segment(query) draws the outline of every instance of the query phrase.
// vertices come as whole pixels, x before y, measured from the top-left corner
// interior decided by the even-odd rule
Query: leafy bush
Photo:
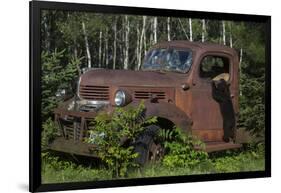
[[[208,154],[205,152],[199,150],[195,150],[195,146],[203,146],[203,145],[200,141],[195,139],[190,135],[188,135],[184,133],[178,128],[176,128],[175,133],[176,131],[176,135],[174,140],[170,142],[171,141],[166,141],[164,144],[167,154],[163,159],[163,165],[169,167],[169,168],[182,167],[193,167],[198,164],[208,159]]]
[[[77,167],[77,165],[70,161],[65,161],[60,160],[60,157],[52,155],[50,152],[45,152],[41,154],[42,160],[43,171],[45,169],[46,163],[55,170],[62,170],[70,168],[72,168],[72,169]]]
[[[41,134],[41,145],[42,149],[46,148],[49,143],[53,140],[55,139],[55,138],[58,134],[58,128],[55,122],[50,118],[48,119],[44,122],[42,126],[43,130]]]
[[[145,107],[142,101],[137,107],[130,106],[127,108],[115,108],[113,112],[109,114],[105,113],[100,113],[95,119],[94,127],[90,131],[90,136],[87,142],[89,143],[96,144],[97,148],[93,150],[107,165],[112,171],[114,177],[124,177],[127,173],[128,168],[132,166],[137,166],[134,162],[138,155],[138,154],[134,152],[134,148],[131,144],[135,141],[137,137],[145,128],[145,126],[156,122],[156,117],[153,117],[145,119],[144,117]],[[128,142],[128,141],[132,143],[127,144],[124,142]]]

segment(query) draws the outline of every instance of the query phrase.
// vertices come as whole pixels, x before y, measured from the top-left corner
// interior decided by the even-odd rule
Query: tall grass
[[[261,171],[265,169],[264,151],[260,148],[248,148],[244,151],[228,151],[221,153],[210,154],[207,160],[192,167],[181,167],[167,168],[160,162],[145,166],[144,168],[131,170],[126,178],[141,178],[148,177],[171,176],[202,174],[222,173],[226,173],[250,171]],[[91,163],[88,159],[87,164],[67,159],[48,153],[42,156],[42,183],[53,183],[76,182],[86,181],[109,180],[113,179],[110,170],[106,168],[101,164],[97,164],[94,159]]]

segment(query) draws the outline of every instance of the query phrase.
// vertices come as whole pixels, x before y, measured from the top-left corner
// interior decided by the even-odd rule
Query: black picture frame
[[[111,6],[87,4],[38,1],[30,1],[30,12],[30,63],[30,100],[29,98],[30,110],[29,118],[30,126],[30,159],[29,192],[46,191],[75,190],[81,189],[102,188],[146,185],[205,181],[225,180],[234,179],[271,177],[271,16],[258,15],[236,14],[193,11],[174,10],[164,9],[127,7],[121,6]],[[265,123],[266,129],[265,148],[265,171],[230,173],[210,174],[184,176],[164,177],[159,177],[135,179],[127,179],[107,181],[96,181],[55,184],[41,184],[41,162],[40,155],[41,149],[40,145],[41,135],[40,131],[41,125],[41,88],[40,41],[40,14],[43,9],[48,9],[89,12],[93,11],[103,13],[129,14],[138,15],[189,17],[198,18],[220,19],[238,21],[244,21],[263,22],[266,26],[266,70],[265,75],[266,79],[265,86]]]

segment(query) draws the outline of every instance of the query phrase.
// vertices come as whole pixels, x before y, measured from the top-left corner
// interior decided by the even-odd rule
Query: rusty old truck
[[[55,119],[58,124],[61,135],[54,140],[50,145],[50,149],[61,152],[87,156],[95,156],[90,152],[89,145],[84,140],[88,135],[88,123],[101,111],[109,111],[116,107],[125,107],[131,104],[137,104],[144,100],[146,116],[156,116],[158,121],[156,126],[160,128],[171,129],[175,126],[191,133],[205,143],[205,151],[210,152],[238,148],[241,146],[236,140],[237,132],[236,125],[239,109],[238,99],[239,95],[239,58],[237,53],[234,49],[222,45],[184,41],[171,41],[169,42],[162,42],[152,46],[145,56],[144,61],[139,70],[89,69],[81,75],[78,84],[77,92],[75,96],[62,104],[54,110]],[[159,153],[158,145],[153,142],[153,138],[151,135],[150,140],[143,141],[147,147],[145,152],[140,152],[141,156],[145,156],[144,163],[150,159],[147,155]]]

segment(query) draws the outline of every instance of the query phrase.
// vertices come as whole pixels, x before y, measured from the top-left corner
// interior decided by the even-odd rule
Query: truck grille
[[[84,99],[90,100],[105,101],[109,100],[109,87],[107,86],[100,86],[80,85],[79,92],[80,96]]]
[[[165,99],[166,97],[166,96],[165,92],[157,91],[158,92],[154,91],[135,91],[134,94],[134,98],[137,99],[147,99],[151,98],[152,94],[153,95],[158,99]]]
[[[78,125],[77,128],[64,126],[66,137],[67,139],[78,140],[79,140],[80,134],[80,128]],[[83,136],[84,138],[84,133]]]
[[[61,125],[61,131],[62,135],[64,132],[64,137],[69,140],[73,140],[75,141],[82,140],[86,137],[89,135],[88,130],[88,125],[90,121],[93,121],[90,119],[86,119],[86,123],[84,126],[82,137],[82,139],[81,138],[81,120],[79,120],[76,118],[70,116],[69,115],[67,119],[64,119],[60,118],[59,121],[59,125]]]

